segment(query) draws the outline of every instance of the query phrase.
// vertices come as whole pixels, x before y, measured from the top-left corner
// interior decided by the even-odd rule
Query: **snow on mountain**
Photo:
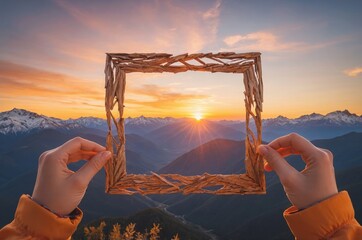
[[[290,123],[291,120],[285,117],[280,115],[281,116],[279,116],[275,118],[267,119],[263,120],[263,125],[272,125],[283,126],[289,123]]]
[[[105,119],[93,117],[83,117],[75,119],[62,120],[57,118],[49,117],[25,110],[15,108],[9,111],[0,112],[0,134],[13,134],[26,133],[38,129],[54,129],[59,128],[63,129],[86,128],[92,128],[107,131],[107,123]],[[150,118],[141,116],[134,118],[129,118],[125,119],[126,131],[128,133],[138,133],[144,131],[150,131],[176,121],[177,119],[169,117],[163,118]]]
[[[0,113],[0,134],[12,134],[25,133],[37,129],[52,129],[59,128],[63,129],[86,128],[91,128],[107,131],[107,124],[105,119],[90,117],[83,117],[76,119],[72,119],[64,120],[46,116],[25,110],[13,108],[12,110]],[[342,111],[336,111],[323,115],[315,113],[304,115],[298,118],[291,119],[281,116],[274,118],[263,120],[263,126],[267,128],[282,127],[290,127],[297,126],[301,127],[310,126],[339,126],[343,127],[347,126],[362,126],[362,116],[351,113],[347,110]],[[139,117],[132,118],[130,117],[125,119],[125,125],[126,133],[145,134],[150,132],[158,128],[180,121],[186,120],[169,117],[159,118],[141,116]],[[217,123],[237,129],[245,129],[245,122],[241,121],[222,120]]]
[[[144,125],[148,125],[159,124],[164,125],[172,123],[176,121],[176,119],[171,117],[159,118],[160,117],[155,118],[149,117],[144,117],[142,114],[140,117],[132,118],[130,117],[126,118],[125,123],[127,125],[139,125],[137,126]]]
[[[348,110],[343,110],[345,111],[337,111],[329,113],[324,117],[335,123],[344,124],[342,123],[351,124],[355,124],[362,123],[362,116],[359,116],[355,114],[350,113]]]
[[[322,125],[347,125],[362,124],[362,117],[355,114],[350,113],[347,109],[343,111],[337,111],[331,112],[325,115],[314,113],[308,115],[304,115],[300,117],[293,119],[289,119],[282,116],[278,116],[277,118],[267,119],[263,120],[264,125],[267,126],[273,125],[274,126],[283,126],[288,124],[291,125],[298,125],[318,123]]]
[[[13,134],[31,131],[32,129],[39,128],[45,129],[50,128],[56,128],[64,126],[61,119],[53,118],[27,111],[22,109],[17,109],[15,108],[10,111],[2,112],[0,114],[0,133],[5,134],[9,133],[13,133]]]
[[[104,119],[93,117],[79,117],[81,118],[64,120],[65,123],[73,125],[73,124],[76,125],[88,128],[91,128],[98,129],[106,131],[108,129],[106,120]]]
[[[170,117],[160,118],[156,118],[140,116],[141,117],[132,118],[130,117],[125,119],[125,129],[126,133],[143,134],[150,132],[158,128],[174,123],[174,122],[182,120],[183,119],[178,119]]]

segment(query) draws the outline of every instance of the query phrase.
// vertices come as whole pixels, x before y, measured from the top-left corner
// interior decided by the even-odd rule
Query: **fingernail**
[[[109,158],[111,156],[111,152],[109,151],[104,151],[103,153],[102,151],[101,157],[104,158]]]
[[[258,152],[263,156],[267,155],[268,151],[268,148],[264,145],[260,145],[258,149]]]

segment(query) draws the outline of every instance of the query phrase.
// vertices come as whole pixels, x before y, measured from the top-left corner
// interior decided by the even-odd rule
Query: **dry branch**
[[[106,58],[105,75],[105,85],[106,91],[105,102],[108,130],[106,143],[107,149],[113,153],[113,158],[105,165],[106,177],[106,192],[112,194],[160,194],[179,193],[188,194],[193,193],[230,194],[265,194],[265,180],[263,166],[263,161],[256,150],[262,139],[261,127],[262,127],[261,117],[263,97],[263,86],[260,53],[254,52],[246,53],[222,52],[215,54],[211,53],[183,54],[175,56],[164,53],[108,53]],[[125,136],[123,112],[124,108],[124,97],[126,82],[126,73],[137,72],[171,72],[176,73],[188,71],[200,71],[234,73],[243,73],[245,90],[244,90],[246,114],[246,135],[245,144],[246,150],[245,163],[246,173],[231,175],[207,174],[192,176],[184,176],[177,174],[167,174],[135,175],[126,173]],[[256,128],[256,134],[250,129],[250,118],[254,121]],[[117,103],[118,119],[113,115],[112,110]],[[112,137],[112,125],[116,128],[117,138]],[[193,59],[198,65],[190,63]]]

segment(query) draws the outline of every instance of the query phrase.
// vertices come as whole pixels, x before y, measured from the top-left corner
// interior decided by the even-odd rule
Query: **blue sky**
[[[238,52],[258,51],[262,53],[263,76],[265,88],[264,117],[274,117],[280,115],[295,117],[313,112],[326,113],[331,111],[347,109],[358,114],[362,115],[362,16],[362,3],[358,1],[239,1],[233,0],[165,1],[37,1],[2,1],[0,13],[0,111],[8,110],[14,107],[24,108],[48,115],[64,118],[90,115],[104,117],[103,96],[105,52],[164,52],[176,54],[182,53],[231,51]],[[190,116],[200,111],[205,117],[238,119],[243,118],[242,79],[240,75],[195,73],[181,74],[131,74],[127,77],[126,116]]]

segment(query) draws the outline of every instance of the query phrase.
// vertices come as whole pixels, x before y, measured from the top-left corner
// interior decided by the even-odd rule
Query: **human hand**
[[[264,158],[267,162],[264,166],[265,170],[268,171],[274,170],[279,177],[287,196],[291,203],[299,209],[303,209],[328,198],[338,193],[335,177],[333,163],[333,154],[328,150],[319,148],[315,146],[309,141],[297,134],[293,133],[279,138],[271,142],[267,145],[260,145],[258,151]],[[291,166],[283,157],[285,157],[294,154],[300,155],[306,164],[305,169],[300,172]]]
[[[62,216],[67,215],[73,211],[78,206],[84,195],[89,183],[94,176],[103,166],[111,156],[111,153],[102,146],[94,142],[83,139],[79,137],[76,137],[56,148],[45,152],[39,158],[38,172],[32,198],[36,202],[48,208],[52,211]],[[67,164],[81,160],[88,160],[76,173],[67,168]]]

